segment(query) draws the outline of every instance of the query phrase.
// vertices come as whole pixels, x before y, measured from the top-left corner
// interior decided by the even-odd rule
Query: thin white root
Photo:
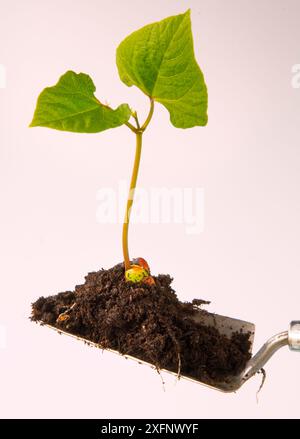
[[[262,380],[259,388],[257,392],[256,393],[256,399],[257,403],[259,402],[258,395],[263,387],[266,379],[266,373],[264,368],[261,368],[257,373],[263,374],[262,375]]]
[[[181,376],[181,359],[180,352],[178,352],[178,366],[177,377],[178,382]]]
[[[166,391],[165,387],[165,383],[160,370],[158,366],[155,366],[155,368],[157,372],[161,379],[163,389],[164,393]]]

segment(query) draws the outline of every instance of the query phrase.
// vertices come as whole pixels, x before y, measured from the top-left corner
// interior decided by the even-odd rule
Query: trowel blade
[[[230,338],[234,332],[238,332],[247,333],[251,333],[250,339],[251,347],[251,353],[254,339],[255,325],[252,323],[238,319],[225,316],[217,314],[206,312],[200,311],[194,316],[194,320],[199,323],[203,324],[207,326],[212,326],[219,330],[220,333]]]
[[[250,354],[252,354],[253,345],[255,332],[255,325],[252,323],[238,319],[216,314],[212,313],[204,312],[200,310],[194,317],[195,321],[196,321],[207,326],[212,326],[219,330],[219,332],[229,338],[236,332],[246,333],[250,333],[249,340],[250,344],[249,349]],[[232,392],[238,389],[240,386],[239,376],[230,376],[226,378],[223,382],[216,382],[209,379],[209,378],[205,381],[201,381],[187,377],[182,376],[188,379],[205,385],[220,391],[227,392]]]
[[[219,330],[220,333],[225,335],[230,338],[233,333],[238,332],[246,333],[250,332],[251,334],[249,338],[250,344],[250,353],[252,353],[253,341],[254,340],[255,326],[253,323],[212,313],[204,312],[200,309],[193,318],[198,322],[207,326],[212,326]],[[228,377],[224,382],[217,383],[209,379],[201,381],[181,374],[180,378],[183,378],[193,382],[202,384],[211,388],[225,392],[231,392],[236,390],[240,386],[237,386],[237,376]],[[60,334],[64,334],[82,341],[90,346],[96,347],[122,356],[126,358],[134,360],[141,364],[145,364],[155,368],[153,364],[144,361],[140,359],[126,354],[122,355],[117,351],[110,349],[105,349],[100,345],[82,337],[74,335],[48,324],[42,322],[38,322],[43,326],[53,329]],[[177,377],[177,373],[166,369],[165,371]]]

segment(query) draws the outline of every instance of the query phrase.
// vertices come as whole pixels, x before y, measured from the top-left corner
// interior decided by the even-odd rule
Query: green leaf
[[[87,75],[83,73],[76,74],[74,71],[67,71],[59,80],[55,86],[46,88],[42,92],[39,97],[33,119],[30,125],[32,127],[39,126],[51,128],[58,130],[85,133],[93,133],[120,126],[128,121],[130,117],[130,109],[127,104],[123,104],[114,110],[103,104],[94,96],[95,86],[91,78]]]
[[[172,124],[179,128],[187,128],[199,125],[204,126],[207,122],[207,90],[202,73],[195,59],[193,45],[190,16],[190,9],[186,13],[170,17],[163,20],[146,26],[128,36],[117,48],[116,62],[121,80],[128,86],[134,85],[141,89],[145,94],[164,105],[169,111]]]

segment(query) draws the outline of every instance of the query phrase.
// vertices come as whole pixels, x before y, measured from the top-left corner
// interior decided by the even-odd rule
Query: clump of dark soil
[[[204,381],[221,381],[242,371],[250,357],[249,333],[234,333],[231,338],[221,334],[215,327],[203,325],[194,321],[193,316],[199,312],[199,306],[207,302],[197,299],[190,303],[180,302],[171,286],[172,278],[168,275],[159,275],[155,278],[155,285],[133,284],[125,281],[123,263],[108,270],[102,270],[88,274],[83,285],[76,286],[74,292],[69,291],[45,298],[41,296],[32,306],[32,320],[52,325],[57,328],[99,344],[104,348],[110,348],[152,363],[159,369],[167,369]]]

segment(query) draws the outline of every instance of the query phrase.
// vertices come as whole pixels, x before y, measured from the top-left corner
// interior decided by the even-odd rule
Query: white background
[[[126,101],[144,117],[148,103],[139,90],[126,88],[119,80],[115,64],[115,48],[126,35],[145,24],[182,12],[191,7],[196,56],[205,75],[209,93],[209,122],[207,127],[180,131],[170,125],[167,112],[158,105],[150,129],[146,132],[139,184],[144,187],[202,187],[205,191],[205,231],[198,235],[186,235],[184,225],[137,225],[131,229],[130,242],[133,255],[148,259],[154,272],[172,273],[175,287],[181,301],[198,297],[212,300],[209,310],[256,323],[255,350],[270,336],[287,328],[290,320],[300,318],[300,230],[300,146],[299,142],[300,90],[292,87],[292,66],[300,63],[300,3],[296,0],[245,0],[154,1],[50,0],[0,0],[0,62],[7,70],[7,86],[0,90],[0,241],[1,273],[0,324],[6,331],[6,348],[0,350],[0,417],[87,417],[254,418],[299,417],[299,379],[300,355],[283,348],[267,365],[267,379],[257,404],[255,395],[261,379],[256,376],[236,394],[223,394],[183,380],[175,385],[173,377],[166,378],[166,392],[162,390],[161,379],[154,371],[108,353],[102,354],[73,340],[32,324],[28,319],[31,302],[40,296],[67,290],[82,282],[86,273],[121,261],[120,226],[96,224],[97,190],[102,187],[118,187],[118,181],[129,178],[134,150],[134,138],[126,127],[94,135],[83,135],[28,128],[39,92],[46,86],[55,84],[59,76],[69,69],[89,73],[97,86],[97,96],[115,105]]]

